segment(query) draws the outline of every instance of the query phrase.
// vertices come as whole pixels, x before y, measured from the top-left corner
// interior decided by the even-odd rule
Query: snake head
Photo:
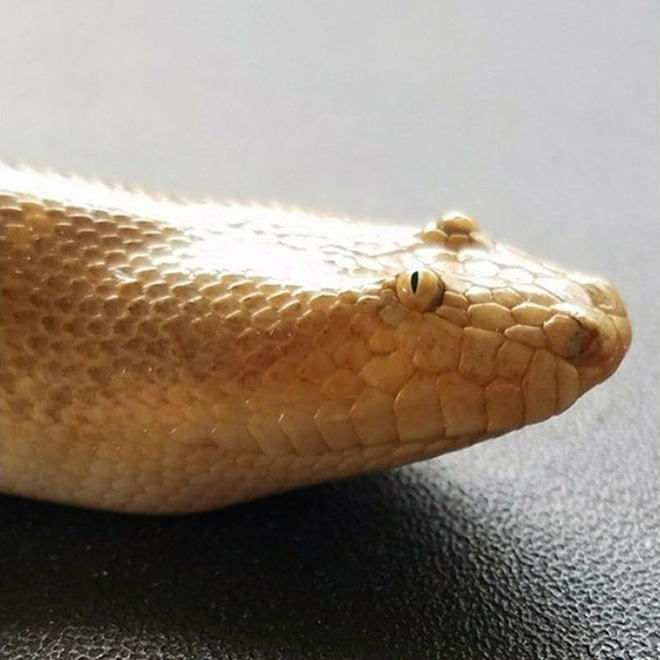
[[[391,307],[380,314],[382,318],[395,317],[397,308],[405,309],[395,333],[402,338],[394,353],[411,354],[414,371],[398,393],[395,405],[401,437],[415,439],[424,435],[424,415],[435,409],[435,428],[450,438],[481,438],[540,421],[565,410],[590,388],[609,377],[616,369],[630,345],[630,326],[623,303],[614,288],[605,281],[566,271],[502,244],[481,233],[475,220],[454,212],[427,226],[400,257],[406,266],[382,286]]]

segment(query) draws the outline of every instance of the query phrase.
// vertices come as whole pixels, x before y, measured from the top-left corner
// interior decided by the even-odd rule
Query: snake
[[[184,200],[30,168],[0,166],[0,484],[5,493],[88,508],[141,514],[174,514],[210,510],[280,492],[432,458],[559,414],[616,370],[630,345],[631,329],[624,304],[614,288],[603,279],[566,270],[496,241],[471,217],[455,211],[417,225],[359,220],[276,204]]]

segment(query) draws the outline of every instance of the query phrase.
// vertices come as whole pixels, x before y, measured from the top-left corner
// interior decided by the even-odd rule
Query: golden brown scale
[[[0,166],[1,387],[2,487],[7,492],[93,507],[136,512],[181,512],[209,509],[283,490],[430,457],[557,414],[616,369],[629,344],[630,330],[623,305],[614,290],[604,282],[561,270],[491,241],[470,218],[454,213],[418,232],[408,228],[341,220],[282,208],[172,202],[78,180]]]

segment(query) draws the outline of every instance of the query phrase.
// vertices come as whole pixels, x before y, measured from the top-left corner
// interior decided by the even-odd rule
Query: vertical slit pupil
[[[411,274],[410,282],[411,280],[411,288],[413,292],[414,293],[418,292],[417,291],[419,280],[419,275],[418,271],[416,271]]]

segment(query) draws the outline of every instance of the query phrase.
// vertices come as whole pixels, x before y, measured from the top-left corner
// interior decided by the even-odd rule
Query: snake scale
[[[453,212],[419,230],[410,227],[351,221],[283,207],[175,201],[59,175],[0,167],[1,483],[4,492],[101,509],[148,513],[192,512],[219,507],[280,491],[429,458],[558,414],[615,371],[630,344],[630,326],[621,299],[607,282],[552,266],[492,240],[472,218]]]

